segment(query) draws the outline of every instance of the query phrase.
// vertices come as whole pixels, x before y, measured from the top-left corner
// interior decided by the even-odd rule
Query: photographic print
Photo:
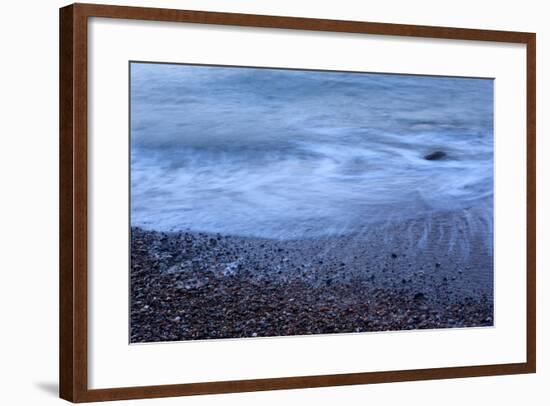
[[[493,325],[493,79],[313,70],[130,62],[130,343],[430,329],[489,327]]]

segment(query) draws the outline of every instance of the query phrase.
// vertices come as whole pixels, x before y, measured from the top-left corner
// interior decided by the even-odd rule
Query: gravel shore
[[[369,228],[369,232],[305,240],[275,240],[190,232],[159,232],[133,227],[131,231],[131,310],[130,331],[132,343],[187,340],[340,333],[395,330],[493,326],[493,300],[492,251],[483,246],[486,235],[469,231],[467,247],[457,239],[455,229],[461,227],[447,214],[426,222],[410,221],[392,225],[388,234],[388,224]]]

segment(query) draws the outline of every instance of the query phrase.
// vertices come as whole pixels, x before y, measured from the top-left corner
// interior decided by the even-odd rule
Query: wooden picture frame
[[[536,179],[535,147],[536,109],[536,66],[535,33],[530,33],[345,21],[209,12],[83,4],[74,4],[60,9],[60,277],[60,397],[73,402],[99,401],[286,389],[437,379],[532,373],[536,371]],[[526,44],[527,94],[526,100],[527,124],[527,165],[525,172],[527,183],[527,210],[525,214],[527,227],[527,261],[526,266],[527,296],[526,362],[520,363],[375,372],[244,380],[238,381],[202,382],[170,385],[96,389],[88,389],[88,272],[87,224],[88,200],[88,151],[87,147],[88,103],[87,65],[88,61],[88,20],[91,16],[115,19],[140,20],[305,30],[477,41],[487,41]]]

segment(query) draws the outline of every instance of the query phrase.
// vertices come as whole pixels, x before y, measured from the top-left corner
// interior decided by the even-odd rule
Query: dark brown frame
[[[73,4],[60,9],[60,298],[60,397],[73,402],[84,402],[238,392],[347,385],[390,382],[532,373],[536,371],[536,113],[536,35],[531,33],[361,22],[179,10],[84,4]],[[87,380],[87,138],[87,22],[89,17],[177,22],[338,32],[480,41],[502,42],[526,44],[527,88],[526,100],[527,122],[527,213],[527,260],[526,265],[527,295],[526,362],[522,363],[342,374],[215,382],[203,382],[184,384],[101,389],[88,389]]]

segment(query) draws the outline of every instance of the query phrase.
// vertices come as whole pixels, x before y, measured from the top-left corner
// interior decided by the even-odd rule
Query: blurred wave
[[[430,216],[434,213],[448,211],[458,212],[457,225],[460,229],[486,230],[492,244],[493,182],[493,80],[484,79],[219,67],[131,63],[131,225],[160,230],[189,230],[285,239],[315,237],[356,232],[371,224]],[[442,160],[425,160],[424,156],[434,151],[444,151],[446,155]],[[465,244],[464,239],[452,237],[448,244]]]

